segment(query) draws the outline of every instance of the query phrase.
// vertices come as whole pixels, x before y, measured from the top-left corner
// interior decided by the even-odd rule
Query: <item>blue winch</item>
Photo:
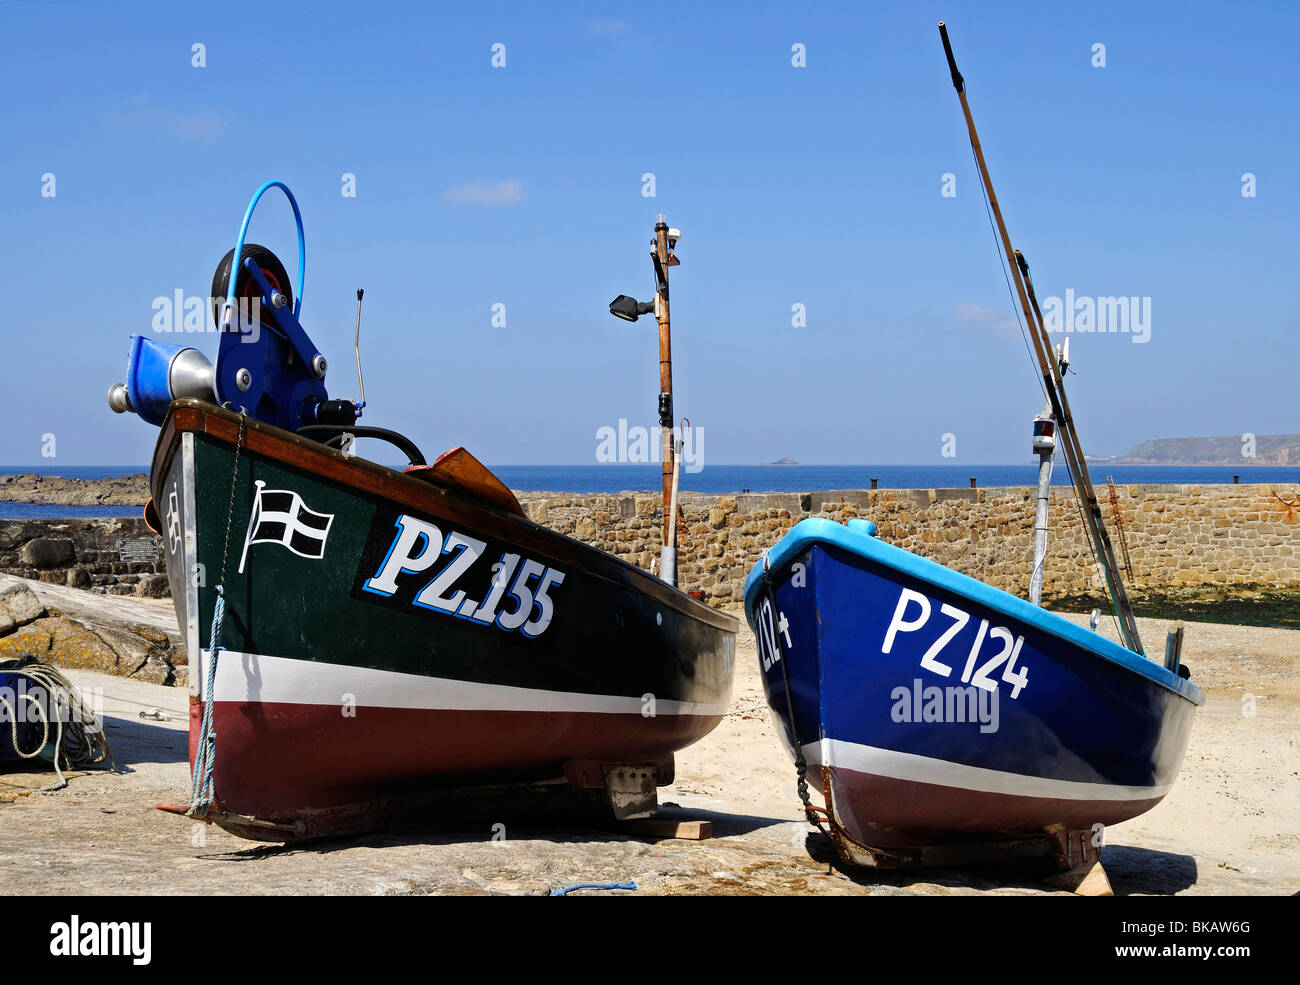
[[[221,336],[215,367],[197,348],[160,342],[143,335],[132,335],[126,382],[114,384],[107,395],[111,409],[121,414],[130,410],[149,423],[160,427],[173,400],[194,397],[238,409],[255,419],[295,432],[307,426],[350,426],[360,417],[364,401],[330,400],[324,382],[328,364],[299,322],[305,269],[305,241],[301,214],[294,196],[282,181],[268,181],[259,188],[248,205],[234,249],[219,264],[213,279],[212,299],[213,316]],[[298,267],[296,299],[281,261],[267,248],[245,242],[250,219],[262,195],[273,186],[282,190],[293,209],[298,236]]]

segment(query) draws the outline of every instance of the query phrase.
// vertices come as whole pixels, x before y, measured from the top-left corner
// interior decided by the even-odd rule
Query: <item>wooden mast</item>
[[[659,327],[660,389],[658,404],[661,445],[663,507],[663,520],[662,545],[675,553],[676,545],[669,540],[676,527],[670,523],[671,518],[675,451],[675,444],[672,431],[674,419],[672,392],[672,372],[668,267],[679,264],[669,242],[669,228],[664,215],[659,214],[654,228],[655,238],[652,244],[652,254],[657,286],[654,308]],[[675,570],[671,579],[675,585]],[[661,571],[666,578],[670,573]]]
[[[995,194],[966,96],[963,78],[956,66],[945,23],[941,21],[938,25],[954,86],[958,94],[981,177],[998,230],[1028,327],[1033,349],[1043,377],[1044,388],[1056,419],[1064,453],[1080,499],[1084,505],[1083,516],[1094,551],[1102,567],[1109,595],[1125,645],[1140,655],[1143,651],[1135,621],[1106,529],[1065,395],[1063,383],[1036,299],[1027,286],[1028,266],[1013,248]]]

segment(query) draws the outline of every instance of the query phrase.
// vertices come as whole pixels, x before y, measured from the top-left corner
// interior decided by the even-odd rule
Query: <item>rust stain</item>
[[[1286,511],[1285,522],[1291,524],[1295,524],[1295,515],[1294,511],[1297,505],[1300,505],[1300,493],[1288,500],[1284,500],[1275,490],[1270,490],[1274,498],[1278,500]]]

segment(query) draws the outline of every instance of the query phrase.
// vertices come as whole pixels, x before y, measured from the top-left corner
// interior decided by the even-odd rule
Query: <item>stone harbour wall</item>
[[[702,589],[707,601],[718,606],[741,601],[745,577],[762,552],[801,519],[817,516],[843,522],[858,516],[876,522],[880,538],[1020,596],[1028,596],[1037,490],[1032,486],[977,489],[884,489],[710,496],[687,493],[679,497],[679,584],[686,589]],[[1121,528],[1132,571],[1124,579],[1134,599],[1167,597],[1189,589],[1228,593],[1264,588],[1300,590],[1300,488],[1259,485],[1117,485],[1117,510],[1104,485],[1097,489],[1103,515],[1122,565]],[[649,570],[657,561],[661,543],[662,504],[658,494],[586,495],[527,493],[519,496],[531,518]],[[1100,597],[1100,585],[1072,488],[1053,488],[1044,590],[1045,601]]]
[[[7,574],[112,595],[138,595],[148,597],[168,597],[170,593],[165,573],[165,557],[160,538],[149,529],[141,518],[83,518],[61,519],[0,520],[0,574]]]
[[[718,607],[741,601],[744,579],[761,554],[800,519],[820,515],[842,523],[857,516],[875,521],[880,538],[1020,596],[1028,596],[1037,490],[1032,487],[991,487],[979,489],[888,489],[722,495],[682,494],[679,499],[679,582],[684,589],[701,589],[708,602]],[[1124,579],[1134,599],[1169,597],[1188,590],[1229,595],[1261,589],[1300,590],[1300,487],[1245,485],[1130,485],[1117,487],[1117,510],[1103,485],[1098,490],[1102,512],[1122,564],[1125,541],[1132,571]],[[137,518],[0,521],[0,572],[103,593],[165,597],[168,593],[161,541]],[[658,493],[570,494],[528,492],[517,494],[530,518],[651,571],[656,568],[661,545],[662,503]],[[1101,588],[1072,489],[1058,486],[1052,490],[1049,547],[1044,583],[1044,600],[1100,599]]]

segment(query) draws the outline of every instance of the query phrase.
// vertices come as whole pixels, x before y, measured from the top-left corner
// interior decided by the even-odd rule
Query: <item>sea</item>
[[[938,465],[709,465],[697,472],[681,471],[680,489],[690,492],[725,494],[740,492],[788,492],[870,488],[874,478],[879,488],[968,488],[973,477],[978,486],[1036,486],[1038,467],[1036,460],[1022,464]],[[568,493],[615,493],[632,490],[658,491],[662,484],[659,464],[610,464],[590,465],[492,465],[492,470],[511,490]],[[1095,485],[1103,486],[1109,476],[1118,484],[1232,484],[1236,475],[1243,482],[1300,486],[1300,467],[1244,466],[1236,469],[1224,466],[1180,466],[1112,465],[1096,461],[1088,465]],[[85,506],[81,507],[0,502],[0,518],[139,516],[140,507]],[[147,466],[0,466],[0,475],[31,472],[90,480],[147,472]],[[1063,462],[1057,461],[1052,484],[1068,486],[1071,481]]]

